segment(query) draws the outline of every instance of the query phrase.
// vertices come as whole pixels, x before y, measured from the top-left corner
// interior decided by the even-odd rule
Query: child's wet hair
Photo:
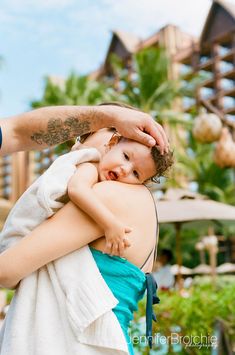
[[[151,155],[155,164],[157,173],[150,179],[154,182],[158,183],[161,176],[166,176],[166,174],[169,170],[171,166],[172,166],[174,162],[173,151],[170,150],[166,153],[165,151],[162,155],[159,150],[158,146],[153,146],[151,149]]]
[[[159,147],[156,145],[151,148],[151,155],[155,164],[156,169],[157,173],[154,176],[150,178],[150,180],[156,183],[158,183],[161,176],[166,176],[166,172],[167,173],[174,162],[173,151],[170,150],[161,154],[160,151]],[[134,107],[120,102],[105,102],[100,104],[99,106],[106,105],[112,105],[126,108],[143,112],[137,108]],[[94,133],[88,133],[79,137],[79,142],[84,143],[87,138]],[[107,129],[115,133],[116,132],[115,128],[109,128]]]

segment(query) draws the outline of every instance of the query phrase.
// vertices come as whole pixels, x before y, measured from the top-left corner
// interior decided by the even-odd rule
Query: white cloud
[[[194,2],[186,0],[146,0],[148,1],[140,0],[137,2],[133,0],[119,1],[117,2],[113,0],[103,0],[112,3],[113,11],[118,17],[122,17],[126,24],[130,23],[134,27],[135,27],[138,34],[146,33],[148,28],[151,28],[155,31],[166,24],[170,23],[178,25],[182,28],[189,31],[193,30],[194,35],[200,30],[201,23],[201,18],[206,15],[210,4],[210,0],[198,0]]]
[[[107,29],[121,29],[133,32],[142,37],[145,37],[160,28],[169,23],[176,24],[184,30],[189,32],[195,35],[199,33],[209,9],[211,2],[210,0],[198,0],[194,2],[186,0],[121,0],[101,0],[97,2],[93,2],[87,9],[85,6],[78,8],[69,15],[72,22],[76,22],[85,28],[89,26],[96,31],[107,31]]]

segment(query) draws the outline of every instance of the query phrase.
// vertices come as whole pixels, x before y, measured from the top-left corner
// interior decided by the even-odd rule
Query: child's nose
[[[129,174],[131,170],[131,168],[130,164],[124,164],[126,165],[122,165],[121,168],[121,174],[124,176],[130,175]]]

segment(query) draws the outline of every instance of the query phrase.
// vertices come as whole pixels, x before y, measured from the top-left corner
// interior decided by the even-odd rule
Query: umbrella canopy
[[[193,269],[183,266],[179,266],[178,264],[175,264],[171,266],[171,270],[172,274],[176,275],[180,273],[182,275],[204,274],[211,274],[211,266],[206,264],[200,264],[196,267]],[[229,263],[225,263],[220,265],[216,268],[217,273],[221,274],[226,273],[235,273],[235,264]]]
[[[220,265],[216,268],[216,269],[218,273],[235,273],[235,264],[229,263],[225,263]]]
[[[182,223],[184,222],[208,220],[226,220],[235,221],[235,206],[221,203],[211,200],[208,197],[182,189],[169,189],[159,200],[155,195],[158,213],[159,223],[174,223],[176,232],[176,250],[177,264],[182,265],[181,243],[180,232]],[[210,273],[215,276],[215,267],[214,269],[207,265],[202,266],[194,269],[194,273]],[[178,279],[180,285],[181,283],[181,271],[179,268]]]
[[[172,274],[176,275],[180,273],[182,275],[189,275],[193,274],[193,270],[184,266],[180,266],[176,264],[175,264],[171,266],[171,270]]]
[[[199,220],[231,220],[235,222],[235,208],[234,206],[218,202],[208,199],[208,197],[185,190],[181,189],[169,189],[165,195],[159,200],[156,199],[158,212],[159,222],[162,223],[183,222]]]
[[[212,271],[211,266],[210,266],[206,264],[199,264],[198,266],[193,269],[193,273],[196,274],[211,274]]]

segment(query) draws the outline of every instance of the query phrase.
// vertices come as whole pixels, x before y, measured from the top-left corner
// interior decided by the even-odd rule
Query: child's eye
[[[135,170],[134,169],[133,173],[136,178],[139,179],[139,175],[137,171]]]
[[[123,153],[125,158],[125,159],[129,161],[129,156],[125,153]]]

